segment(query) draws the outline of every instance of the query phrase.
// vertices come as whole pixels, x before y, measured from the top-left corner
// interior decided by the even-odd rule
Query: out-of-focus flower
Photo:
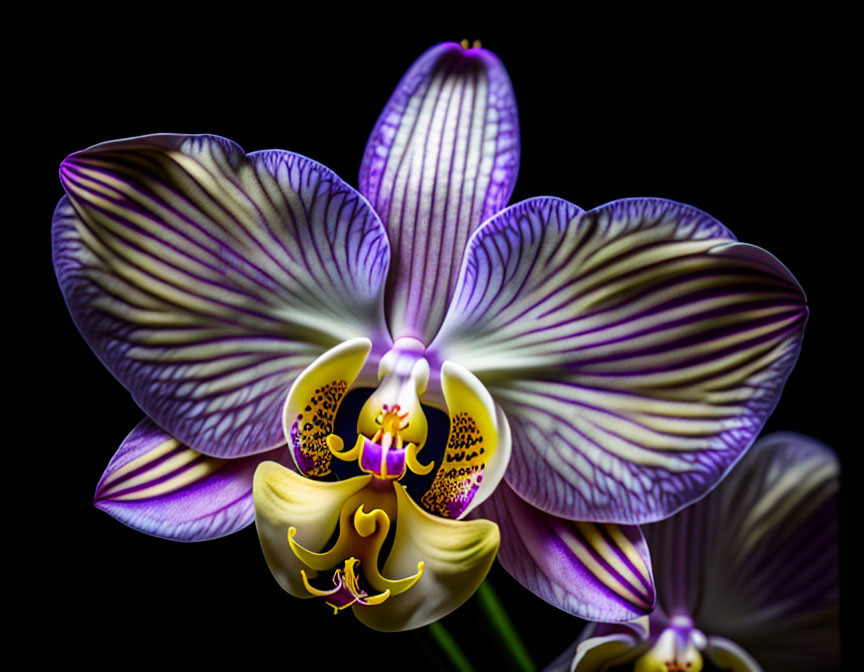
[[[761,438],[735,469],[709,496],[669,519],[643,528],[654,562],[658,604],[653,615],[629,624],[592,624],[580,640],[547,669],[596,672],[633,661],[636,672],[700,672],[706,656],[717,668],[739,672],[773,671],[825,671],[839,669],[837,530],[838,461],[831,449],[810,438],[792,433],[778,433]]]
[[[235,143],[213,136],[157,135],[105,143],[69,156],[60,169],[66,195],[56,209],[53,228],[55,269],[70,311],[88,343],[149,416],[123,443],[99,483],[96,505],[141,531],[185,541],[225,535],[252,522],[253,486],[261,544],[275,577],[291,594],[322,597],[338,610],[350,605],[363,622],[382,629],[414,628],[437,618],[464,602],[484,577],[499,545],[499,530],[487,520],[458,521],[479,505],[501,526],[504,566],[546,599],[588,619],[627,620],[653,607],[650,560],[637,524],[664,518],[707,492],[746,450],[775,404],[798,351],[807,311],[799,285],[780,262],[763,250],[737,242],[724,226],[698,209],[661,199],[624,199],[587,211],[558,198],[533,198],[505,209],[519,169],[519,135],[515,102],[508,76],[497,57],[484,49],[444,43],[426,52],[405,75],[378,120],[364,154],[358,192],[315,161],[282,150],[245,154]],[[356,419],[356,436],[338,436],[333,422],[345,394],[356,388],[374,388]],[[450,438],[427,447],[428,425],[421,401],[450,415]],[[355,463],[350,469],[333,482],[333,464]],[[506,472],[509,486],[488,500]]]

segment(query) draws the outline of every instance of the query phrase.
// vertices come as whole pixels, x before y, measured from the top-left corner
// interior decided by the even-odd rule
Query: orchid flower
[[[233,142],[214,136],[154,135],[100,144],[66,158],[60,170],[66,194],[54,214],[55,269],[70,312],[86,340],[148,416],[123,442],[99,483],[95,504],[129,526],[158,536],[192,542],[228,534],[252,522],[254,512],[264,555],[279,584],[294,596],[319,597],[337,612],[349,606],[360,620],[382,631],[420,627],[458,607],[484,579],[503,537],[502,560],[508,569],[547,600],[588,619],[627,620],[652,610],[654,599],[648,552],[637,524],[666,517],[709,491],[747,449],[772,410],[797,356],[806,315],[802,291],[785,267],[760,248],[738,243],[725,227],[696,208],[660,199],[624,199],[587,211],[556,197],[533,198],[506,208],[517,175],[520,137],[511,81],[497,57],[481,47],[447,43],[428,50],[405,75],[377,121],[362,161],[358,192],[316,161],[282,150],[245,153]],[[350,421],[352,436],[334,430],[340,405],[348,393],[365,388],[368,397]],[[429,442],[429,407],[448,413],[449,437]]]
[[[635,661],[635,672],[700,671],[704,665],[703,654],[719,669],[749,672],[764,670],[805,671],[839,669],[837,533],[838,461],[833,451],[811,438],[790,433],[780,433],[762,437],[725,481],[706,498],[669,519],[643,528],[653,557],[659,605],[650,617],[628,624],[592,624],[585,635],[550,667],[548,671],[597,672]]]

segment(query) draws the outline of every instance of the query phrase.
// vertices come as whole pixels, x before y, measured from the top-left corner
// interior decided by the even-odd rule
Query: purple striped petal
[[[284,447],[270,452],[233,460],[211,458],[185,446],[155,425],[151,420],[145,419],[126,437],[109,463],[98,484],[95,497],[95,506],[131,528],[155,536],[178,541],[203,541],[228,535],[249,525],[254,519],[252,496],[252,478],[257,465],[264,460],[290,460]]]
[[[215,457],[236,457],[269,450],[283,443],[281,409],[294,378],[328,347],[360,335],[386,342],[382,298],[390,250],[383,226],[364,199],[325,167],[298,155],[280,151],[257,152],[246,156],[236,144],[214,136],[155,135],[101,144],[66,158],[60,175],[67,194],[55,210],[53,230],[54,260],[58,279],[72,316],[91,347],[154,421],[190,447]],[[373,357],[370,383],[375,381]]]
[[[643,528],[654,559],[659,602],[666,612],[686,612],[703,632],[730,638],[750,653],[765,669],[806,670],[831,668],[838,655],[838,615],[837,505],[839,465],[833,451],[811,438],[784,432],[761,438],[719,487],[706,498],[669,519]]]
[[[641,523],[665,518],[710,490],[750,445],[774,407],[799,350],[807,313],[802,292],[794,278],[774,257],[759,248],[734,242],[732,235],[713,218],[689,206],[662,200],[636,199],[613,202],[587,213],[559,199],[539,198],[515,205],[486,223],[470,242],[453,304],[428,357],[458,361],[478,375],[507,414],[513,434],[513,455],[506,479],[527,501],[553,514],[583,520]]]
[[[360,173],[359,188],[380,215],[387,228],[394,254],[386,298],[388,321],[393,337],[411,336],[428,344],[440,325],[456,285],[461,257],[470,234],[485,220],[506,205],[515,184],[519,160],[519,136],[517,112],[511,85],[504,67],[495,55],[481,48],[465,49],[454,43],[444,43],[426,51],[403,77],[379,118],[367,145]]]
[[[525,587],[554,606],[585,619],[618,622],[637,618],[650,612],[654,605],[654,590],[648,548],[638,527],[573,521],[551,516],[531,506],[506,486],[500,486],[489,499],[477,508],[475,516],[489,519],[498,524],[502,536],[498,557],[505,569]]]

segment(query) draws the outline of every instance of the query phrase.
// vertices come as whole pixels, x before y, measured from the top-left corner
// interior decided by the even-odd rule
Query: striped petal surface
[[[654,606],[654,590],[648,548],[638,527],[573,521],[549,515],[531,506],[504,484],[474,512],[474,516],[489,519],[498,524],[501,536],[498,558],[506,570],[530,591],[562,610],[584,619],[617,622],[630,620],[648,614]]]
[[[587,213],[560,199],[540,198],[517,204],[485,223],[468,245],[454,302],[428,356],[458,361],[476,374],[507,414],[513,434],[513,455],[506,479],[523,498],[552,514],[583,520],[636,523],[660,520],[705,494],[749,446],[773,409],[798,354],[807,314],[803,294],[795,279],[774,257],[759,248],[735,242],[731,234],[713,218],[689,206],[657,199],[636,199],[613,202]]]
[[[144,419],[124,440],[111,460],[98,484],[95,497],[95,506],[133,529],[158,537],[180,541],[202,541],[228,535],[249,525],[254,519],[252,492],[253,473],[260,461],[287,459],[286,448],[235,460],[228,460],[209,457],[185,446],[155,425],[150,419]]]
[[[834,452],[818,442],[802,435],[783,433],[762,437],[717,489],[701,501],[665,521],[643,528],[654,560],[659,604],[667,611],[689,613],[698,628],[708,634],[727,637],[750,653],[764,669],[802,670],[833,669],[839,652],[837,611],[838,605],[837,506],[839,466]]]
[[[380,215],[387,228],[393,252],[386,300],[389,326],[393,337],[410,336],[428,344],[440,325],[456,285],[461,257],[469,236],[482,222],[506,205],[515,183],[519,160],[519,132],[515,101],[507,72],[494,54],[480,48],[466,49],[455,43],[445,43],[428,50],[406,73],[381,114],[367,144],[360,173],[359,188]]]
[[[55,270],[71,314],[91,347],[153,420],[186,445],[215,457],[236,457],[269,450],[284,442],[280,413],[291,383],[304,368],[329,347],[355,336],[369,336],[386,348],[382,296],[390,251],[384,228],[364,199],[325,167],[298,155],[280,151],[257,152],[246,156],[235,143],[213,136],[157,135],[106,143],[69,156],[60,167],[66,195],[55,210],[53,236]]]

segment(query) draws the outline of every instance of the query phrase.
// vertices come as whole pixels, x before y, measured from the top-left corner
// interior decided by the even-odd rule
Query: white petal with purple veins
[[[410,335],[428,344],[440,325],[457,282],[460,260],[469,236],[483,221],[505,206],[515,183],[519,161],[519,132],[515,101],[507,73],[495,54],[480,48],[465,49],[454,42],[436,46],[421,56],[402,79],[379,118],[367,145],[360,174],[359,188],[380,215],[387,228],[394,254],[387,289],[388,322],[394,338]]]
[[[257,152],[246,156],[236,144],[214,136],[155,135],[101,144],[68,157],[61,166],[61,178],[68,195],[60,201],[53,220],[54,267],[70,312],[91,347],[154,421],[190,447],[216,457],[236,457],[269,450],[282,443],[281,409],[294,378],[329,346],[360,336],[374,339],[379,356],[390,342],[383,321],[383,286],[388,266],[389,246],[384,228],[364,198],[326,168],[299,155],[279,151]],[[377,359],[373,355],[368,376],[372,382]]]
[[[502,485],[472,514],[496,522],[499,526],[502,539],[498,557],[505,569],[528,589],[548,602],[567,612],[585,619],[622,622],[634,619],[650,612],[654,605],[654,591],[649,553],[638,527],[573,521],[552,516],[533,507],[523,500],[506,485]]]
[[[587,213],[560,199],[540,198],[517,204],[485,223],[469,242],[453,304],[427,358],[458,361],[475,373],[508,415],[513,435],[513,455],[506,479],[527,501],[555,515],[584,520],[641,523],[666,517],[708,492],[747,449],[775,405],[797,356],[807,313],[801,289],[786,269],[766,251],[737,242],[715,219],[689,206],[657,199],[619,200]]]
[[[179,541],[201,541],[228,535],[245,527],[253,522],[252,482],[255,469],[261,461],[290,459],[285,448],[234,460],[228,460],[209,457],[182,444],[146,418],[124,440],[111,460],[97,486],[95,506],[132,528],[151,535]]]

